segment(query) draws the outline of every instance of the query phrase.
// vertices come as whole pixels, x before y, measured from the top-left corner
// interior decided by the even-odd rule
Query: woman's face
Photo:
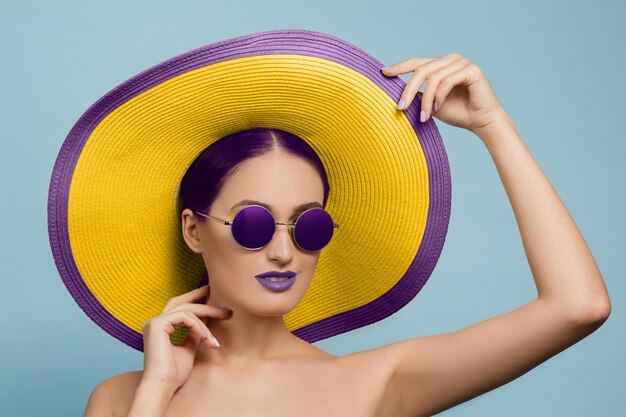
[[[216,299],[223,305],[244,310],[257,315],[271,316],[287,314],[297,306],[309,287],[321,252],[305,252],[299,249],[292,240],[287,226],[279,225],[270,243],[262,249],[252,251],[239,246],[232,236],[231,227],[208,219],[203,224],[193,220],[190,209],[183,211],[183,235],[191,249],[202,254],[208,273],[212,300]],[[240,165],[237,171],[227,179],[207,214],[229,221],[245,206],[232,207],[244,199],[255,200],[267,204],[276,222],[292,223],[294,211],[297,207],[307,203],[316,202],[321,206],[323,201],[323,185],[318,173],[308,162],[293,156],[281,152],[267,154],[247,160]],[[263,286],[255,276],[270,271],[292,271],[297,274],[295,281],[289,289],[282,291],[273,291]]]

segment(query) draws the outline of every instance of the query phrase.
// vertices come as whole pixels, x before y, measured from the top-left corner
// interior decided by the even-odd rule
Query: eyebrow
[[[264,207],[273,212],[272,206],[266,203],[255,200],[248,199],[244,199],[237,203],[231,207],[231,211],[240,206],[245,205],[259,205]],[[323,208],[319,202],[309,202],[296,207],[291,214],[293,215],[303,210],[315,207]]]

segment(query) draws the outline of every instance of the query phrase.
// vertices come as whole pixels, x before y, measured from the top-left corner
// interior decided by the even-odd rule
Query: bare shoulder
[[[114,416],[122,416],[126,415],[134,397],[136,389],[140,382],[144,371],[130,371],[106,379],[99,383],[94,389],[88,401],[85,417]]]
[[[336,409],[345,411],[345,415],[355,415],[385,417],[397,417],[398,399],[397,393],[392,384],[392,377],[397,367],[399,349],[394,344],[355,352],[341,356],[335,356],[312,345],[307,345],[302,350],[300,356],[303,360],[299,372],[304,373],[304,369],[312,366],[315,370],[307,374],[311,381],[318,381],[340,396],[336,399],[331,392],[326,400],[330,402],[336,401]],[[349,408],[342,409],[347,403]]]
[[[398,343],[394,343],[371,349],[355,352],[337,359],[339,366],[350,381],[350,385],[355,386],[363,395],[372,399],[372,407],[373,415],[381,417],[396,417],[398,411],[397,407],[399,398],[397,394],[398,390],[393,386],[394,382],[393,375],[396,370],[399,357],[399,350]]]

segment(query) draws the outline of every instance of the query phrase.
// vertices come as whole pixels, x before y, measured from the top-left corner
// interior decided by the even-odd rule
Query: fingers
[[[223,319],[229,316],[231,310],[225,309],[219,307],[196,303],[192,302],[206,296],[211,289],[206,285],[171,298],[167,303],[160,315],[152,319],[166,319],[171,326],[167,330],[169,334],[174,333],[174,325],[184,325],[192,329],[192,334],[200,338],[205,340],[207,344],[219,347],[219,344],[210,331],[205,323],[198,317],[209,317]]]
[[[453,87],[457,84],[458,76],[459,71],[463,71],[471,62],[464,58],[462,58],[442,68],[431,75],[428,79],[427,84],[421,99],[421,109],[423,118],[422,123],[430,117],[435,103],[437,103],[437,110],[442,106],[447,96]]]
[[[461,55],[457,53],[451,53],[440,58],[412,58],[392,66],[390,70],[382,70],[385,75],[395,75],[413,71],[412,75],[407,84],[398,103],[398,110],[406,110],[411,104],[417,94],[421,100],[421,108],[420,121],[425,122],[431,115],[436,102],[437,106],[436,111],[443,106],[445,99],[460,77],[458,73],[467,69],[473,64]],[[423,94],[418,91],[426,81],[426,86]],[[452,78],[448,77],[455,74]]]
[[[397,108],[403,110],[409,107],[413,100],[417,92],[425,81],[427,82],[426,92],[433,80],[433,75],[437,73],[454,62],[458,61],[460,59],[455,55],[451,54],[439,59],[434,59],[420,66],[416,67],[403,92]]]
[[[211,318],[224,319],[228,317],[232,311],[213,306],[189,303],[187,303],[176,307],[169,312],[183,311],[190,314],[199,324],[203,331],[208,332],[208,341],[212,341],[219,348],[219,344],[210,331],[206,323],[206,321],[200,320],[200,317],[207,317]]]
[[[183,325],[191,329],[191,334],[187,337],[193,337],[207,341],[213,341],[209,339],[210,331],[200,322],[198,318],[193,316],[191,313],[183,311],[174,311],[157,316],[150,319],[143,324],[142,329],[143,334],[147,335],[153,331],[152,329],[162,329],[170,336],[176,331],[175,326]]]
[[[414,57],[393,65],[386,67],[382,70],[385,75],[392,76],[403,74],[412,71],[417,67],[425,64],[436,59],[434,58],[420,58]]]
[[[190,303],[186,303],[175,307],[167,312],[178,311],[188,311],[196,315],[196,317],[227,318],[231,311],[218,307],[209,305]]]
[[[189,303],[202,298],[208,294],[210,290],[208,284],[188,292],[171,298],[167,303],[162,312],[168,311],[173,308],[181,304],[185,303]]]
[[[181,309],[168,312],[155,317],[147,321],[143,326],[143,331],[145,335],[152,327],[156,327],[164,329],[170,336],[175,330],[175,326],[183,325],[190,328],[191,334],[187,337],[193,337],[205,341],[210,346],[219,347],[219,344],[205,324],[191,311]]]

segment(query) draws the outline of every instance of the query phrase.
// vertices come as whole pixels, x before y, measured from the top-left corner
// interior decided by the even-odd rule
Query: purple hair
[[[181,180],[179,195],[179,214],[186,208],[207,214],[226,179],[235,172],[237,167],[246,160],[275,151],[283,151],[306,160],[317,170],[322,180],[324,191],[324,195],[322,204],[325,208],[330,189],[325,169],[315,150],[304,140],[295,134],[280,129],[259,127],[240,131],[221,138],[210,145],[201,152],[191,164]],[[199,216],[195,216],[201,223],[209,219]]]

